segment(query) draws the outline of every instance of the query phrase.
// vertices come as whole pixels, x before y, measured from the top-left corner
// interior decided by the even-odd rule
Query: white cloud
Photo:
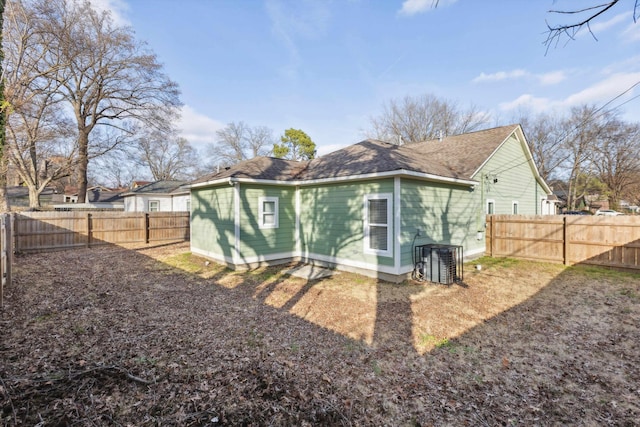
[[[623,37],[625,41],[630,42],[636,42],[640,41],[640,23],[635,23],[635,22],[631,24],[623,31]]]
[[[632,12],[627,12],[613,16],[611,19],[603,22],[597,22],[590,24],[589,28],[597,37],[597,33],[605,31],[614,26],[628,19],[632,19]],[[586,33],[588,34],[588,30]]]
[[[457,0],[405,0],[402,5],[401,10],[397,13],[404,15],[412,16],[413,15],[426,12],[432,10],[436,7],[444,7],[448,6],[457,2]]]
[[[483,72],[472,80],[474,83],[485,82],[490,81],[488,82],[500,81],[508,79],[514,79],[524,77],[530,75],[527,71],[520,69],[509,71],[501,71],[494,73],[490,74],[486,74]]]
[[[512,101],[499,104],[499,108],[504,111],[508,111],[523,107],[528,109],[535,113],[546,111],[561,109],[566,109],[585,104],[603,105],[608,102],[621,95],[621,97],[610,104],[610,107],[614,107],[631,98],[634,94],[640,92],[640,85],[634,89],[628,90],[634,85],[640,83],[640,72],[634,73],[620,73],[614,74],[603,80],[585,89],[570,95],[563,99],[552,100],[548,98],[536,97],[530,94],[524,94]],[[622,95],[627,89],[629,92]]]
[[[534,74],[522,69],[515,69],[510,71],[501,71],[489,74],[483,72],[472,80],[473,83],[498,82],[508,80],[513,80],[523,78],[534,78],[538,80],[541,85],[549,85],[556,84],[566,79],[566,75],[564,71],[557,71],[541,74]]]
[[[542,85],[551,85],[559,83],[565,80],[567,77],[564,71],[555,71],[547,73],[538,75],[536,75]]]
[[[524,94],[516,99],[510,102],[500,103],[499,108],[504,111],[508,111],[515,110],[522,107],[530,110],[535,113],[541,112],[549,109],[553,104],[549,99],[545,98],[535,97],[530,94]]]
[[[591,86],[566,98],[561,104],[568,107],[582,104],[591,103],[603,104],[611,100],[630,88],[631,86],[640,82],[640,72],[634,73],[617,73],[610,76],[606,79],[599,82]],[[631,96],[634,91],[631,91],[627,96]]]
[[[95,9],[101,12],[104,11],[110,11],[115,25],[120,26],[128,26],[132,24],[127,17],[127,14],[129,10],[129,6],[125,0],[89,0]]]
[[[181,113],[181,117],[178,123],[178,127],[180,131],[181,136],[187,139],[192,144],[197,146],[198,144],[202,145],[214,142],[216,137],[216,131],[225,127],[225,125],[221,122],[199,113],[189,106],[185,105],[182,109]]]

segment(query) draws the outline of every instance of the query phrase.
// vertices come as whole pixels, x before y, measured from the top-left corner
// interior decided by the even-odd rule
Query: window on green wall
[[[279,228],[278,201],[278,197],[259,197],[259,228]]]
[[[493,215],[491,214],[495,214],[495,201],[493,200],[487,200],[486,209],[486,214]]]
[[[366,195],[364,199],[364,252],[366,253],[387,256],[392,256],[392,250],[391,234],[392,228],[392,194],[376,194]]]

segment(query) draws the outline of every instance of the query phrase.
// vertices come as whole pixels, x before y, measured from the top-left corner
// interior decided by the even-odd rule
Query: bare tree
[[[479,129],[488,123],[488,115],[482,112],[473,106],[463,109],[453,102],[429,94],[417,97],[407,96],[400,100],[396,99],[390,100],[385,104],[381,115],[370,119],[371,129],[365,133],[370,137],[400,144],[430,140],[443,136],[459,134]]]
[[[216,132],[217,139],[215,144],[207,146],[207,152],[214,164],[223,165],[231,165],[250,158],[260,156],[267,155],[274,142],[273,132],[270,128],[262,126],[252,127],[241,121],[239,122],[232,122]]]
[[[580,9],[564,10],[549,10],[549,13],[556,15],[568,15],[576,18],[575,20],[564,24],[549,24],[547,21],[547,37],[545,44],[548,48],[552,45],[556,45],[565,37],[569,40],[573,40],[578,32],[585,27],[596,41],[597,39],[591,28],[591,23],[599,17],[606,13],[620,2],[620,0],[610,0],[594,4],[584,5]],[[635,23],[640,15],[640,0],[635,0],[633,10],[633,19]]]
[[[142,138],[138,141],[137,148],[140,164],[149,169],[154,180],[186,180],[194,178],[194,175],[198,168],[199,159],[196,151],[186,139],[172,135],[153,134]]]
[[[164,116],[177,115],[176,109],[180,106],[178,86],[164,74],[155,55],[143,44],[136,41],[132,28],[115,26],[108,11],[98,13],[88,1],[56,0],[36,0],[34,7],[41,19],[40,30],[46,36],[47,52],[41,63],[43,74],[60,84],[55,93],[71,107],[77,127],[78,167],[78,202],[84,202],[87,184],[87,170],[90,159],[109,151],[132,137],[133,123],[142,121],[149,127],[162,128]]]
[[[4,51],[2,46],[5,8],[6,4],[5,0],[0,0],[0,212],[7,212],[10,208],[7,192],[7,171],[8,167],[5,130],[6,126],[6,110],[8,105],[5,100],[4,91],[4,71],[3,67],[4,57]]]
[[[72,124],[67,120],[60,105],[60,99],[54,95],[58,85],[54,80],[44,77],[39,67],[41,59],[46,53],[38,28],[37,18],[31,10],[25,9],[20,2],[10,2],[6,12],[5,40],[4,47],[6,54],[5,81],[6,85],[4,93],[8,104],[7,139],[6,155],[29,190],[29,207],[34,208],[40,207],[39,196],[44,189],[52,181],[71,174],[75,166],[75,155]]]
[[[519,116],[515,121],[520,123],[526,135],[528,144],[541,177],[546,181],[557,178],[559,170],[566,159],[567,155],[562,142],[564,131],[562,120],[554,115],[546,114],[532,115],[526,112],[521,112]]]
[[[593,106],[585,106],[575,107],[571,110],[571,114],[563,123],[564,129],[562,142],[566,155],[564,166],[568,180],[568,194],[567,205],[570,210],[575,209],[577,200],[586,194],[586,190],[590,184],[589,179],[594,177],[594,155],[597,143],[605,130],[607,124],[611,119],[611,113],[601,112]]]
[[[609,205],[613,208],[618,208],[620,200],[626,196],[631,195],[640,169],[640,124],[627,124],[619,120],[610,120],[605,126],[596,145],[594,167],[598,177],[608,188]]]

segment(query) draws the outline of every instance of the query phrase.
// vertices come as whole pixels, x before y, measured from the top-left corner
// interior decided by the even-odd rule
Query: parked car
[[[613,210],[604,209],[600,209],[596,211],[595,215],[600,216],[615,216],[624,215],[623,213]]]
[[[591,215],[591,213],[587,211],[567,211],[562,214],[566,215]]]

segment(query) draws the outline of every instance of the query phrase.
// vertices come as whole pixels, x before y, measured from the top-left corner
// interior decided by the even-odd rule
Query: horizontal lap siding
[[[240,191],[240,258],[250,258],[281,253],[292,253],[295,249],[295,188],[291,187],[265,186],[241,184]],[[259,222],[259,197],[278,197],[278,210],[279,224],[278,228],[268,228],[260,229]]]
[[[534,215],[539,213],[540,198],[546,195],[537,181],[520,142],[512,135],[500,148],[474,178],[479,181],[485,199],[491,199],[495,201],[495,214],[512,214],[512,201],[518,201],[518,214],[529,215]],[[496,184],[492,181],[497,178]]]
[[[235,241],[234,224],[234,188],[228,186],[192,190],[191,234],[191,247],[221,255],[228,257],[232,256]]]
[[[363,216],[364,200],[364,195],[376,193],[394,193],[393,178],[376,181],[367,181],[345,184],[338,184],[301,187],[300,237],[302,253],[318,254],[331,257],[340,258],[377,265],[394,266],[393,257],[387,257],[364,254],[364,220]]]
[[[439,183],[402,179],[401,184],[401,211],[402,215],[401,226],[401,262],[403,266],[412,265],[413,249],[415,245],[434,243],[443,244],[462,245],[465,252],[484,248],[484,242],[476,239],[478,227],[484,227],[483,223],[479,225],[480,199],[477,190],[471,191],[469,187],[455,186]],[[416,236],[417,228],[421,229],[421,236]]]

